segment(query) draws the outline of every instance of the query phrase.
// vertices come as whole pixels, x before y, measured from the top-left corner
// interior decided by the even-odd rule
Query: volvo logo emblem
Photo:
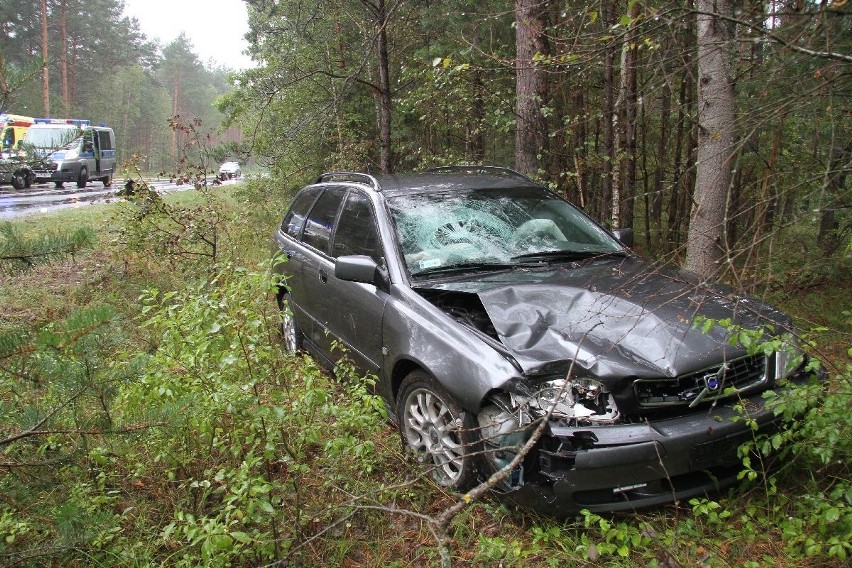
[[[689,407],[691,408],[695,406],[702,400],[711,394],[717,394],[721,389],[725,381],[726,375],[730,368],[729,369],[728,363],[724,363],[716,372],[706,374],[700,379],[704,383],[704,387],[690,404]]]

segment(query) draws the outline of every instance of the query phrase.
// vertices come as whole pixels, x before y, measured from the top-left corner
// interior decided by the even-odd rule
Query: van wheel
[[[14,189],[19,190],[24,188],[26,180],[24,175],[20,172],[15,172],[12,174],[12,178],[11,182]]]
[[[104,187],[111,187],[112,185],[112,180],[111,176],[106,176],[108,177],[103,178],[102,182],[103,182]]]
[[[77,183],[78,188],[85,188],[87,184],[88,180],[88,173],[86,167],[81,168]]]

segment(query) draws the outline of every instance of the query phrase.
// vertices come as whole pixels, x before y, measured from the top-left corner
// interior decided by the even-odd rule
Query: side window
[[[112,150],[112,143],[109,131],[98,131],[98,140],[99,146],[101,150]]]
[[[325,190],[319,198],[310,212],[306,221],[302,239],[304,243],[309,245],[324,253],[329,254],[332,231],[336,217],[345,193],[345,188],[333,187]]]
[[[371,207],[369,201],[365,195],[357,191],[352,191],[348,196],[335,233],[333,251],[332,256],[337,257],[343,255],[368,255],[378,262],[383,255],[379,244]]]
[[[91,130],[87,130],[83,132],[82,141],[82,153],[90,153],[94,151],[93,142],[93,134]]]
[[[282,221],[281,230],[294,238],[298,239],[308,212],[315,201],[322,188],[317,187],[311,187],[299,193]]]

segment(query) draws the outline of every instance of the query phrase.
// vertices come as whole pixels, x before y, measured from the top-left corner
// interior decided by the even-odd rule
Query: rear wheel
[[[55,184],[55,188],[58,189],[62,189],[64,186],[64,182],[56,181],[58,182],[54,182]]]
[[[414,370],[403,380],[397,400],[397,413],[403,444],[423,463],[431,467],[432,478],[442,486],[464,492],[476,484],[476,458],[478,443],[475,419],[470,413],[463,411],[444,389],[429,375],[421,370]]]
[[[104,187],[111,187],[112,185],[112,180],[111,176],[108,176],[102,179],[102,180]]]
[[[280,303],[282,320],[281,321],[281,332],[285,350],[289,353],[294,354],[301,350],[302,346],[302,334],[297,322],[290,307],[290,293],[283,293]]]
[[[25,188],[30,188],[35,181],[35,174],[31,171],[27,171],[24,175],[24,180],[25,178],[24,184]]]
[[[83,167],[80,171],[77,183],[78,188],[85,188],[88,182],[88,173],[87,168]]]

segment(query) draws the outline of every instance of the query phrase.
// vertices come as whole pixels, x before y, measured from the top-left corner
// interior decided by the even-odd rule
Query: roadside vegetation
[[[0,224],[0,565],[7,566],[705,566],[847,566],[852,552],[852,235],[850,114],[852,2],[623,1],[452,0],[444,2],[248,2],[250,52],[258,67],[235,73],[203,67],[184,35],[165,47],[147,41],[116,0],[25,3],[0,0],[6,23],[0,41],[0,110],[57,115],[88,117],[114,126],[127,175],[154,174],[192,184],[227,156],[255,160],[272,177],[163,197],[141,186],[119,203]],[[406,454],[381,402],[371,395],[372,380],[343,365],[331,374],[306,358],[283,354],[269,266],[271,237],[294,189],[323,171],[407,172],[441,164],[513,165],[578,205],[607,227],[635,231],[637,249],[655,260],[680,265],[776,304],[796,318],[801,346],[819,362],[823,379],[774,397],[775,410],[790,420],[784,432],[761,433],[741,448],[742,484],[729,493],[634,514],[550,518],[510,508],[492,495],[470,500],[442,491]],[[745,332],[737,335],[755,351],[777,347]],[[92,34],[88,22],[100,19],[105,34]]]
[[[271,192],[267,182],[254,181],[237,186],[228,194],[198,192],[164,200],[153,197],[19,221],[3,226],[0,242],[6,249],[50,233],[50,242],[72,242],[79,231],[91,236],[63,255],[44,256],[28,265],[1,260],[0,307],[0,563],[7,566],[260,566],[264,565],[407,566],[554,566],[575,564],[677,566],[842,566],[852,552],[852,485],[850,481],[852,354],[848,353],[852,328],[849,291],[824,279],[788,283],[797,300],[789,302],[813,351],[823,353],[828,382],[813,384],[778,400],[778,413],[807,414],[784,433],[765,439],[755,431],[755,453],[743,450],[743,484],[731,493],[636,514],[553,519],[509,508],[490,496],[472,503],[448,522],[444,535],[437,521],[461,496],[444,493],[407,457],[379,399],[370,394],[372,379],[343,366],[332,377],[308,358],[286,356],[281,347],[269,263],[268,239],[287,201],[285,189]],[[775,468],[756,456],[779,455]],[[848,271],[841,261],[830,270]]]

